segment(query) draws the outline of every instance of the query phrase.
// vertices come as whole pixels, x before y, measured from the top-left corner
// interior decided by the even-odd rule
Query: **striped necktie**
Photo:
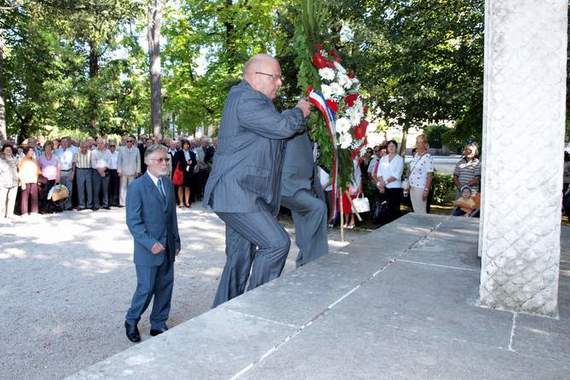
[[[166,196],[165,191],[163,185],[162,179],[160,177],[157,182],[157,186],[160,193],[162,197],[164,202],[166,203]]]

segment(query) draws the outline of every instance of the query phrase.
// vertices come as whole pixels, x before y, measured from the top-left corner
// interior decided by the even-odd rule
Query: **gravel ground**
[[[114,209],[110,211],[86,212],[68,212],[29,219],[8,226],[0,225],[0,324],[0,379],[59,379],[123,350],[132,345],[125,337],[123,323],[136,283],[135,269],[132,260],[132,240],[124,221],[124,209]],[[194,205],[191,209],[179,211],[179,225],[183,248],[175,266],[175,285],[169,324],[172,327],[207,311],[210,307],[225,260],[224,247],[224,224],[212,213]],[[148,309],[138,325],[143,339],[149,339]],[[285,271],[293,270],[297,249],[293,243]],[[330,234],[332,251],[346,245],[338,241],[338,229]],[[350,231],[347,236],[348,242],[362,231]],[[285,218],[284,222],[291,233],[291,222]]]

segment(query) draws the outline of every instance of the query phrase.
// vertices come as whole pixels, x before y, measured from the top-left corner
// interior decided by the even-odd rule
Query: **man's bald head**
[[[257,54],[248,60],[244,66],[243,77],[251,86],[251,87],[267,96],[271,100],[275,99],[277,92],[282,85],[281,70],[279,63],[276,59],[266,54]]]

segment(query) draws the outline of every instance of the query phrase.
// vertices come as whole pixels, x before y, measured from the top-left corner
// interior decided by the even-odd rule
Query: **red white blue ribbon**
[[[333,193],[332,208],[332,216],[336,215],[338,180],[338,157],[336,133],[336,128],[335,113],[328,105],[323,95],[315,90],[310,86],[307,90],[309,100],[320,112],[324,119],[333,148],[333,152],[331,173],[332,195]]]

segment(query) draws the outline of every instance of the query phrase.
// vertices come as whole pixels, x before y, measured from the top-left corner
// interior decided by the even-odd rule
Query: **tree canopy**
[[[60,134],[78,131],[89,134],[150,132],[150,86],[146,36],[148,0],[52,0],[48,1],[0,0],[0,98],[5,104],[5,113],[0,112],[9,133],[23,138],[36,134]],[[343,64],[357,74],[370,107],[370,117],[383,125],[401,128],[404,132],[413,127],[442,124],[453,127],[441,135],[442,142],[454,147],[468,140],[480,140],[482,119],[484,0],[331,0],[319,13],[320,21],[327,27],[332,43],[344,57]],[[284,84],[278,103],[282,105],[292,104],[303,93],[306,86],[306,53],[299,42],[301,0],[176,0],[163,2],[161,54],[162,68],[162,118],[173,118],[180,133],[192,134],[199,126],[215,130],[219,122],[224,99],[230,86],[240,79],[243,64],[253,53],[266,52],[277,56],[282,65]]]

